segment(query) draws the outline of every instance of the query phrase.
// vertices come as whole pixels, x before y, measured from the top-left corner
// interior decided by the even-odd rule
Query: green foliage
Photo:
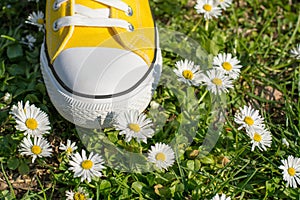
[[[47,94],[39,66],[39,51],[44,35],[37,28],[25,23],[27,16],[33,11],[44,10],[46,2],[8,0],[0,2],[0,16],[2,20],[0,31],[0,158],[2,169],[1,180],[5,180],[7,188],[0,192],[0,199],[62,199],[65,195],[65,191],[85,187],[92,199],[211,199],[215,194],[222,193],[235,199],[299,199],[300,190],[286,187],[279,169],[280,161],[290,155],[299,156],[300,116],[299,90],[300,74],[299,62],[290,57],[289,50],[300,42],[300,4],[286,0],[237,1],[217,19],[210,21],[206,31],[204,17],[195,12],[194,1],[182,0],[154,0],[150,2],[161,36],[161,43],[166,77],[162,77],[161,84],[154,93],[153,100],[161,106],[157,109],[147,108],[147,114],[154,121],[156,134],[145,144],[141,145],[134,141],[128,143],[113,129],[97,130],[87,137],[79,138],[73,125],[66,121],[56,112]],[[122,153],[111,151],[112,145],[133,152],[147,152],[152,143],[159,142],[171,143],[176,149],[176,163],[167,171],[156,171],[144,173],[134,173],[124,172],[109,167],[103,170],[103,176],[89,183],[81,182],[79,178],[74,178],[68,164],[69,158],[58,150],[59,143],[68,139],[76,141],[79,149],[101,149],[101,154],[111,163],[122,163],[117,155]],[[243,66],[240,78],[234,84],[234,88],[223,98],[226,102],[226,124],[217,132],[219,140],[210,153],[200,147],[206,138],[207,132],[213,128],[208,126],[216,118],[211,112],[213,99],[203,88],[187,87],[183,84],[178,89],[177,78],[173,75],[175,61],[186,58],[193,60],[204,69],[211,68],[213,56],[221,52],[231,53],[238,58]],[[9,113],[11,106],[22,100],[29,101],[49,114],[52,130],[48,137],[55,149],[51,160],[41,159],[32,164],[30,158],[19,155],[18,148],[23,135],[14,128],[15,122]],[[232,118],[238,108],[248,103],[258,109],[265,119],[265,123],[273,135],[272,147],[265,152],[251,151],[250,141],[243,131],[237,130]],[[32,176],[38,183],[30,189],[24,189],[16,195],[12,183],[15,175],[25,177]],[[22,40],[30,32],[37,40],[31,50]],[[5,92],[13,95],[9,101],[4,101]],[[290,146],[282,145],[282,138],[286,138]],[[191,123],[196,123],[196,129],[192,129]],[[173,36],[169,32],[177,32]],[[184,145],[190,142],[189,147]],[[147,162],[142,159],[138,162]],[[37,174],[38,170],[44,173]]]

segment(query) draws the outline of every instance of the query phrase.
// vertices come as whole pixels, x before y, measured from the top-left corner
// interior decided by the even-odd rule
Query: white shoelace
[[[74,4],[74,16],[66,16],[58,19],[54,22],[53,26],[53,30],[56,31],[63,27],[68,26],[80,26],[103,27],[118,27],[126,29],[129,31],[133,31],[134,27],[128,22],[126,20],[110,18],[110,9],[106,8],[100,9],[92,9],[88,7],[78,4]],[[130,6],[120,0],[92,0],[101,3],[107,6],[112,7],[125,12],[129,17],[133,14]],[[69,0],[56,0],[53,5],[53,10],[58,10],[62,4]]]

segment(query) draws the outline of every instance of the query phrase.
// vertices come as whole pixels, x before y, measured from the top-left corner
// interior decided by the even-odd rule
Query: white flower
[[[148,161],[155,164],[155,166],[161,170],[163,169],[163,168],[167,170],[168,167],[172,166],[174,162],[175,156],[174,152],[170,146],[163,143],[156,143],[155,146],[151,146],[151,150],[149,150],[148,155]]]
[[[12,108],[11,113],[14,117],[16,121],[17,125],[16,124],[16,129],[24,132],[25,135],[29,135],[41,137],[44,134],[49,133],[50,128],[50,124],[46,113],[40,110],[41,109],[34,106],[36,105],[29,105],[29,104],[28,100],[25,104],[24,109],[22,103],[23,102],[18,102],[18,107],[14,105]]]
[[[150,119],[146,119],[146,115],[142,113],[139,116],[139,112],[135,110],[130,110],[127,112],[121,113],[117,116],[116,121],[114,125],[116,129],[122,131],[118,134],[123,135],[125,135],[125,142],[129,142],[133,139],[131,138],[136,138],[137,142],[143,141],[143,142],[147,143],[147,138],[151,138],[153,136],[154,132],[154,131],[151,127],[153,124],[151,120]]]
[[[286,182],[287,180],[287,186],[294,187],[292,188],[297,188],[297,184],[300,185],[300,158],[294,157],[291,154],[290,156],[289,154],[288,159],[282,160],[281,161],[283,165],[282,165],[278,168],[283,170],[282,175],[283,173],[283,178]]]
[[[285,146],[289,147],[289,142],[285,139],[287,138],[282,138],[282,144],[287,145]]]
[[[3,98],[4,103],[5,102],[8,102],[11,98],[11,94],[7,92],[6,92]]]
[[[213,0],[198,0],[196,5],[195,6],[196,12],[202,14],[204,14],[204,18],[207,20],[211,19],[212,17],[219,18],[217,17],[221,15],[221,9],[215,4]]]
[[[68,156],[71,156],[76,149],[77,149],[76,142],[73,142],[72,144],[71,140],[68,139],[67,141],[67,145],[63,145],[65,144],[61,143],[59,149],[63,151],[65,151]]]
[[[226,8],[230,7],[232,3],[232,0],[217,0],[219,6],[224,10],[226,10]]]
[[[222,71],[226,74],[231,78],[235,79],[239,76],[240,72],[241,65],[239,65],[240,61],[235,57],[232,57],[232,54],[228,53],[229,54],[223,53],[221,53],[216,56],[215,56],[213,60],[213,64],[215,67],[216,68]]]
[[[35,159],[38,157],[50,157],[51,155],[52,150],[50,145],[48,141],[43,138],[34,136],[33,143],[30,136],[26,136],[28,137],[24,137],[23,140],[20,145],[20,149],[19,150],[21,155],[33,156],[32,157],[32,163],[34,163]]]
[[[186,59],[184,61],[182,60],[178,61],[175,63],[176,69],[173,70],[178,77],[178,80],[185,83],[185,84],[197,86],[199,85],[203,77],[203,76],[201,73],[199,66],[194,64],[195,63]]]
[[[256,146],[262,151],[266,151],[266,147],[270,147],[272,142],[272,136],[270,132],[264,128],[258,128],[256,129],[251,129],[247,132],[249,136],[251,139],[252,147],[252,151],[254,150]]]
[[[250,106],[246,106],[246,104],[243,108],[239,108],[239,112],[236,113],[234,119],[234,121],[238,124],[240,124],[240,127],[237,129],[239,130],[245,127],[247,131],[251,129],[255,129],[264,128],[264,124],[263,123],[264,119],[260,116],[259,111],[254,109]]]
[[[89,194],[88,193],[84,188],[81,187],[80,186],[76,192],[72,191],[72,190],[64,192],[66,193],[66,200],[92,200],[92,198],[89,198]]]
[[[36,41],[36,39],[30,34],[26,36],[26,38],[22,40],[22,43],[26,44],[30,50],[32,50],[34,46],[34,44]]]
[[[207,86],[207,90],[215,94],[220,94],[224,92],[227,93],[229,88],[233,88],[232,81],[229,77],[224,74],[223,71],[216,69],[211,69],[206,72],[206,74],[203,79],[204,84]]]
[[[217,193],[211,200],[231,200],[231,197],[226,197],[225,193],[224,195],[223,193],[220,197]]]
[[[26,22],[25,20],[25,22],[30,24],[33,25],[37,26],[39,29],[39,31],[43,30],[44,26],[44,13],[41,11],[37,11],[37,13],[33,11],[28,17]]]
[[[101,171],[105,168],[103,165],[104,161],[101,156],[92,152],[91,152],[89,156],[87,158],[86,151],[82,149],[82,156],[77,152],[71,156],[69,163],[72,166],[68,169],[73,171],[74,173],[74,177],[81,177],[81,181],[88,180],[86,181],[91,182],[91,179],[95,177],[101,177],[102,175]]]
[[[293,57],[298,60],[300,60],[300,44],[297,44],[296,47],[292,48],[290,52],[292,57]]]

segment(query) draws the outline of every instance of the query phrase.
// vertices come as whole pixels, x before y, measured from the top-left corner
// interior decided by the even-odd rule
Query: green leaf
[[[195,167],[194,166],[194,160],[188,160],[187,163],[187,168],[192,171],[194,171]]]
[[[20,163],[18,158],[14,157],[13,157],[9,158],[9,160],[7,161],[7,165],[9,169],[13,170],[17,169]]]
[[[109,190],[111,187],[111,185],[110,181],[106,180],[102,180],[100,186],[99,187],[101,191]]]
[[[21,45],[17,44],[9,46],[8,45],[7,51],[7,55],[10,60],[14,60],[23,56],[23,50]]]
[[[28,174],[30,169],[29,168],[29,167],[25,162],[21,162],[18,168],[19,173],[22,175]]]
[[[144,186],[144,184],[140,182],[137,181],[133,183],[132,186],[133,189],[140,194],[142,194],[142,189]]]

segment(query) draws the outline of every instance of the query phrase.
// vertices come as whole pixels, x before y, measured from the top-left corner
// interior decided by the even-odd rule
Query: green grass
[[[81,186],[86,188],[94,199],[210,199],[217,193],[223,193],[234,199],[300,199],[300,190],[286,187],[281,172],[278,168],[281,164],[280,160],[286,159],[288,155],[300,156],[300,118],[299,88],[300,76],[300,62],[292,59],[289,53],[290,49],[300,42],[300,4],[293,1],[259,0],[236,1],[220,18],[209,22],[208,32],[205,28],[205,22],[203,16],[196,13],[194,6],[195,1],[179,0],[152,0],[151,4],[157,25],[161,32],[164,67],[163,77],[165,78],[174,66],[175,62],[186,57],[199,63],[204,69],[210,66],[212,57],[219,52],[231,53],[238,58],[243,66],[240,78],[234,82],[234,89],[224,96],[226,104],[226,121],[220,129],[220,137],[210,153],[203,157],[194,157],[189,154],[193,150],[200,150],[200,156],[203,151],[200,147],[213,120],[211,98],[203,86],[196,88],[172,88],[172,80],[161,80],[166,85],[160,85],[152,98],[163,107],[166,118],[159,119],[154,116],[162,116],[162,113],[155,113],[149,106],[148,113],[158,125],[164,119],[168,121],[158,126],[156,134],[148,143],[142,146],[144,153],[155,142],[170,143],[175,135],[178,139],[175,143],[184,144],[189,137],[189,122],[197,121],[192,144],[185,150],[179,145],[177,161],[167,172],[125,173],[108,167],[103,172],[104,176],[88,184],[73,178],[73,174],[69,171],[67,162],[58,150],[59,143],[69,139],[76,141],[80,149],[85,149],[85,142],[96,141],[99,137],[108,136],[109,141],[121,147],[135,151],[141,147],[134,143],[126,144],[114,129],[107,129],[102,133],[97,132],[86,141],[78,136],[76,127],[62,118],[51,103],[46,91],[39,67],[39,49],[43,39],[43,33],[33,26],[25,23],[27,16],[33,11],[40,10],[44,11],[45,2],[33,2],[9,0],[0,2],[0,15],[1,21],[0,36],[0,159],[1,163],[0,182],[0,199],[59,199],[65,196],[65,191]],[[51,133],[47,138],[53,146],[54,152],[52,158],[40,159],[32,165],[30,158],[21,156],[18,152],[18,146],[24,135],[15,129],[15,121],[9,114],[10,107],[21,101],[28,100],[47,113],[52,126]],[[272,147],[263,152],[256,149],[252,152],[250,141],[243,130],[238,131],[233,119],[238,108],[249,103],[255,108],[259,110],[273,136]],[[19,41],[30,32],[37,40],[33,51]],[[13,96],[11,100],[4,102],[3,97],[7,91]],[[160,195],[156,194],[154,187],[161,183]],[[226,165],[221,165],[225,155],[231,161]],[[290,145],[289,147],[282,144],[282,138],[286,138]],[[177,136],[181,129],[185,134],[183,138]],[[208,53],[203,61],[204,50]],[[177,33],[182,35],[168,35]],[[200,109],[194,111],[195,106]]]

